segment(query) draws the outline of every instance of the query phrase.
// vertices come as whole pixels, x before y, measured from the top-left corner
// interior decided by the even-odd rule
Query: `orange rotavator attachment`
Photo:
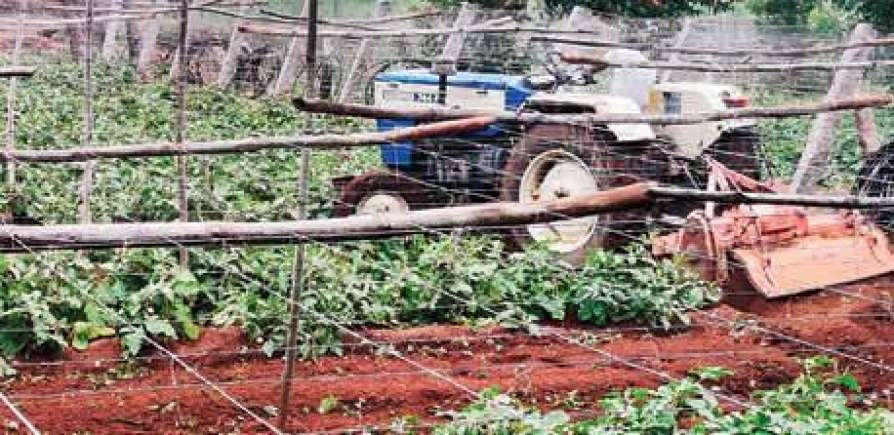
[[[739,205],[723,212],[720,216],[710,217],[711,207],[690,214],[684,227],[673,234],[657,237],[653,242],[653,253],[658,256],[682,255],[702,277],[723,284],[729,282],[736,275],[743,274],[753,288],[768,298],[785,296],[867,278],[894,271],[894,257],[889,248],[888,239],[883,231],[856,212],[810,214],[802,207],[763,205]],[[724,182],[731,182],[741,189],[742,184],[726,178]]]

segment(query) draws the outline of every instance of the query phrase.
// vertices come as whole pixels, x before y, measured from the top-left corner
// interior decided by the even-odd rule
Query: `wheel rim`
[[[409,211],[409,207],[406,201],[400,196],[392,193],[384,192],[375,192],[363,198],[358,204],[356,208],[356,214],[361,215],[388,213],[403,213]]]
[[[599,190],[595,178],[586,164],[574,154],[563,150],[550,150],[538,155],[528,164],[521,179],[519,193],[519,203],[531,203],[546,201],[595,193]],[[527,227],[528,234],[536,241],[546,244],[551,250],[563,253],[573,252],[585,246],[593,238],[598,221],[598,215],[543,224],[531,225]]]

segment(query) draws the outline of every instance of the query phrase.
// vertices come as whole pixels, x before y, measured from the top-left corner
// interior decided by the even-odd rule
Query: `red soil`
[[[292,388],[289,431],[302,432],[389,425],[396,417],[412,415],[427,423],[441,419],[436,411],[458,408],[472,400],[464,388],[476,391],[493,386],[544,408],[568,407],[571,398],[593,410],[592,401],[610,392],[633,386],[656,387],[662,380],[654,375],[607,357],[617,357],[679,377],[696,367],[718,365],[730,368],[736,373],[720,385],[720,391],[740,400],[756,389],[769,388],[792,379],[800,371],[796,357],[823,353],[793,338],[846,353],[860,360],[835,355],[842,368],[857,374],[867,394],[877,396],[875,403],[893,407],[894,374],[875,363],[894,363],[892,314],[878,303],[894,286],[886,279],[867,284],[842,287],[847,296],[832,290],[775,302],[754,298],[695,314],[693,327],[681,332],[657,334],[630,327],[611,329],[585,329],[572,324],[547,326],[541,337],[495,328],[476,330],[458,326],[434,326],[401,330],[362,330],[367,339],[390,343],[411,362],[378,354],[369,346],[348,342],[345,355],[300,362]],[[128,367],[118,363],[118,346],[112,341],[97,341],[85,352],[70,352],[55,366],[20,366],[21,377],[7,383],[4,390],[44,433],[264,433],[269,431],[177,365],[160,355]],[[197,342],[170,345],[184,360],[260,416],[273,422],[283,364],[279,358],[269,359],[256,352],[237,330],[207,330]],[[766,331],[734,328],[730,320],[753,317]],[[319,406],[326,397],[337,398],[337,406],[321,414]],[[413,364],[439,371],[457,384],[449,383]],[[579,336],[589,344],[581,347],[567,341]],[[4,410],[6,421],[13,421],[11,414]]]

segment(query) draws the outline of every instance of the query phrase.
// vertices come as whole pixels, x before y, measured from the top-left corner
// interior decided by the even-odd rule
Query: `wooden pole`
[[[303,243],[309,240],[326,241],[376,238],[431,230],[472,227],[489,227],[507,225],[526,225],[628,210],[649,204],[652,200],[648,193],[653,183],[639,183],[591,194],[551,201],[531,203],[502,202],[396,213],[354,216],[345,218],[305,220],[277,222],[189,222],[31,226],[21,225],[7,225],[0,227],[0,252],[22,252],[28,250],[61,250],[129,247],[218,245]]]
[[[429,124],[383,132],[346,134],[279,136],[202,142],[166,143],[154,143],[130,145],[115,145],[47,150],[17,150],[0,152],[0,161],[13,161],[39,163],[54,163],[77,162],[93,159],[137,158],[189,155],[209,155],[243,153],[274,149],[325,149],[330,150],[350,147],[371,146],[384,143],[410,141],[428,138],[453,136],[482,130],[497,121],[493,117],[475,117],[471,118]]]
[[[652,198],[672,199],[683,201],[694,201],[713,202],[729,204],[766,204],[848,209],[870,209],[894,207],[894,198],[888,197],[836,196],[802,194],[756,193],[729,191],[707,191],[674,187],[654,186],[648,189],[648,195]]]
[[[358,47],[352,63],[345,77],[343,84],[336,101],[340,103],[347,102],[351,95],[355,86],[356,81],[372,47],[373,42],[370,38],[362,39]],[[375,8],[374,15],[378,17],[389,14],[391,4],[390,0],[378,0]]]
[[[179,20],[178,49],[180,56],[180,61],[176,63],[176,78],[175,82],[177,94],[177,102],[175,142],[181,147],[185,142],[187,123],[186,117],[188,56],[187,47],[189,12],[189,0],[181,0]],[[188,163],[186,155],[176,155],[175,160],[178,173],[178,206],[179,220],[186,223],[189,219],[188,198]],[[184,270],[188,270],[188,250],[182,246],[179,250],[180,267]]]
[[[463,33],[476,34],[532,33],[537,34],[547,33],[566,34],[578,34],[589,35],[598,34],[599,30],[573,29],[554,29],[539,27],[517,26],[495,26],[484,24],[463,29],[443,28],[400,30],[355,31],[329,30],[317,32],[317,36],[321,38],[351,38],[355,39],[370,38],[393,38],[446,35]],[[280,28],[272,26],[252,25],[240,26],[240,30],[249,33],[262,34],[275,36],[306,37],[306,32]]]
[[[827,113],[817,116],[813,123],[805,146],[790,184],[791,192],[806,193],[812,192],[826,173],[825,168],[828,164],[830,159],[833,140],[842,115],[838,113]],[[845,70],[836,72],[829,90],[826,96],[826,100],[834,100],[854,95],[861,88],[865,69]],[[846,63],[854,62],[861,63],[870,57],[873,50],[869,48],[850,49],[842,55],[841,62]],[[849,41],[854,43],[875,38],[875,32],[869,24],[861,23],[856,26]]]
[[[529,38],[533,42],[556,43],[586,47],[615,48],[624,48],[636,50],[650,50],[658,52],[698,55],[733,57],[746,57],[756,55],[771,57],[781,57],[810,56],[819,54],[832,53],[857,48],[865,48],[894,46],[894,38],[883,38],[857,42],[850,42],[843,44],[838,44],[801,49],[765,48],[741,49],[724,49],[673,47],[654,47],[644,43],[626,43],[609,40],[596,40],[544,35],[534,35]]]
[[[8,86],[7,96],[6,127],[6,148],[7,152],[14,151],[16,147],[15,143],[16,141],[16,124],[15,120],[16,116],[16,100],[17,76],[11,76]],[[19,25],[17,29],[15,43],[12,56],[12,62],[17,64],[19,59],[24,37],[24,5],[20,1]],[[7,186],[10,194],[16,190],[16,165],[14,161],[7,161],[6,166]]]
[[[478,15],[478,11],[474,4],[463,2],[461,6],[446,42],[445,43],[440,54],[434,61],[431,69],[433,73],[442,77],[456,74],[456,65],[465,42],[466,36],[465,30],[473,25]]]
[[[587,64],[605,68],[627,68],[656,69],[703,72],[732,73],[759,73],[811,71],[865,70],[874,68],[894,66],[894,60],[874,61],[843,61],[838,63],[826,62],[811,62],[783,64],[779,63],[757,64],[713,64],[674,62],[635,62],[623,63],[610,61],[602,57],[574,51],[565,51],[560,54],[560,58],[567,63],[576,64]]]
[[[279,428],[285,432],[290,412],[290,400],[291,384],[294,374],[294,367],[297,354],[297,341],[300,318],[300,297],[304,290],[305,279],[304,277],[306,249],[304,244],[300,244],[295,247],[289,295],[289,321],[286,344],[286,361],[282,375],[282,380],[279,413]],[[306,0],[308,5],[307,37],[306,57],[305,62],[307,67],[305,95],[313,96],[316,84],[317,27],[318,11],[318,0]],[[310,160],[311,156],[309,148],[301,148],[301,163],[298,186],[299,190],[298,219],[302,220],[306,219],[308,194],[308,182],[310,174]]]
[[[686,115],[596,114],[580,114],[574,115],[556,114],[503,112],[451,109],[437,107],[397,109],[355,104],[335,103],[320,100],[294,99],[293,103],[299,110],[337,115],[378,119],[401,118],[429,121],[465,118],[479,116],[489,116],[501,122],[530,124],[539,123],[581,124],[591,123],[604,124],[615,123],[624,124],[683,125],[735,119],[780,118],[809,115],[826,112],[855,110],[867,107],[878,107],[892,104],[894,98],[890,95],[867,95],[808,104],[773,107],[756,107],[706,112]],[[536,106],[536,101],[531,101],[531,105]]]
[[[238,66],[238,57],[240,50],[245,43],[245,38],[243,33],[237,28],[245,22],[241,20],[236,23],[231,31],[229,42],[225,56],[222,62],[216,83],[221,87],[227,87],[233,79]]]
[[[861,150],[861,155],[865,157],[879,150],[882,146],[882,142],[876,126],[874,112],[872,108],[865,108],[854,111],[855,122],[858,136],[858,140]]]
[[[86,0],[85,40],[84,47],[84,115],[83,146],[89,148],[93,146],[93,130],[94,124],[93,101],[93,83],[92,64],[93,42],[93,14],[94,0]],[[88,160],[84,163],[79,194],[79,223],[90,223],[92,219],[90,204],[92,195],[94,170],[95,164],[94,160]]]
[[[674,43],[674,48],[680,49],[680,48],[684,47],[691,31],[691,21],[689,17],[685,17],[683,20],[683,25],[681,31],[676,35]],[[672,70],[666,70],[661,73],[660,80],[662,82],[667,82],[671,79]],[[675,50],[669,59],[669,63],[676,63],[679,59],[679,52]]]
[[[273,95],[281,95],[287,92],[291,89],[298,74],[299,65],[301,60],[301,51],[307,47],[302,37],[307,36],[306,33],[301,35],[296,35],[292,37],[280,71],[272,91]],[[307,17],[308,13],[309,5],[310,0],[305,0],[302,9],[301,16]],[[242,32],[246,26],[243,26],[239,28]]]
[[[123,25],[122,20],[111,20],[106,23],[101,54],[103,59],[107,62],[111,61],[118,55],[118,43],[117,38]],[[122,0],[112,0],[112,5],[111,9],[114,13],[118,13],[122,8]]]
[[[142,78],[147,78],[151,71],[153,57],[155,53],[157,40],[160,29],[160,18],[154,15],[149,21],[145,23],[140,39],[140,45],[136,67],[138,75]],[[155,0],[159,4],[164,0]]]

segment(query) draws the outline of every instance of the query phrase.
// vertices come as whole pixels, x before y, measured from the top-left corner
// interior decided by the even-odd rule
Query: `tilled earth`
[[[597,329],[571,323],[544,325],[539,336],[497,328],[475,329],[458,326],[436,326],[397,330],[358,331],[381,346],[348,342],[345,355],[298,363],[292,388],[289,432],[351,433],[363,427],[386,428],[401,417],[422,427],[445,418],[439,412],[460,407],[472,400],[472,392],[495,386],[541,408],[562,408],[579,417],[594,413],[593,401],[607,393],[633,386],[655,387],[667,379],[662,376],[681,377],[693,368],[724,365],[735,373],[718,386],[732,408],[756,389],[770,388],[793,379],[799,372],[798,357],[825,353],[839,360],[840,368],[856,375],[874,404],[894,408],[894,348],[894,313],[891,309],[894,281],[883,278],[782,300],[768,301],[758,297],[740,297],[693,315],[693,326],[685,330],[661,333],[630,325]],[[266,433],[270,430],[164,355],[151,355],[136,364],[118,362],[119,350],[115,341],[97,341],[85,352],[72,352],[48,365],[39,361],[20,361],[21,376],[7,383],[3,390],[44,433]],[[265,358],[234,329],[206,330],[198,342],[167,344],[188,364],[258,416],[275,424],[283,361],[279,358]],[[3,408],[8,430],[17,428],[12,414]],[[382,349],[398,350],[400,358]]]

